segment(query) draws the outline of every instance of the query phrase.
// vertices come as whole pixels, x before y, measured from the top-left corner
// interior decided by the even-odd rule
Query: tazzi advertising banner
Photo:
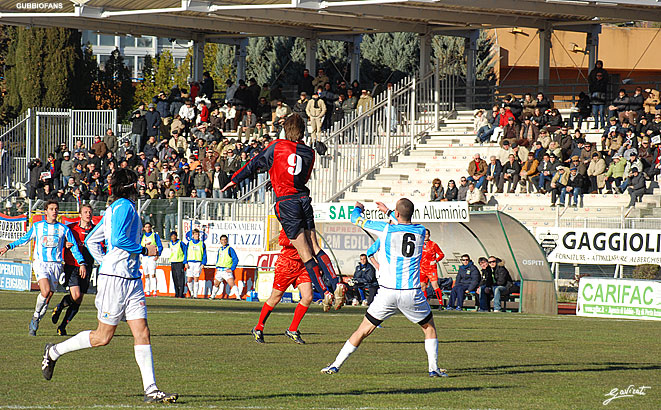
[[[579,281],[579,290],[577,304],[577,315],[610,318],[623,318],[653,320],[661,320],[661,281],[645,280],[612,279],[584,277]]]
[[[547,252],[547,258],[549,262],[588,264],[615,264],[628,265],[651,264],[661,264],[661,230],[606,229],[590,228],[544,228],[537,231],[538,240]]]
[[[227,235],[229,244],[236,252],[239,259],[239,264],[243,266],[255,266],[257,261],[256,257],[262,253],[265,249],[264,222],[246,222],[203,220],[183,220],[183,227],[185,241],[189,239],[192,229],[197,228],[202,232],[202,237],[207,248],[208,255],[207,260],[209,265],[215,264],[216,260],[217,252],[220,247],[220,238],[222,234]],[[168,239],[161,239],[165,242]]]
[[[412,221],[421,223],[428,222],[470,222],[468,203],[464,201],[453,201],[451,202],[432,202],[414,203],[415,209]],[[351,216],[355,203],[317,203],[313,205],[316,222],[350,222]],[[364,204],[365,208],[365,218],[373,220],[386,220],[389,218],[385,214],[380,211],[375,203],[371,202]],[[385,203],[393,211],[396,203]]]

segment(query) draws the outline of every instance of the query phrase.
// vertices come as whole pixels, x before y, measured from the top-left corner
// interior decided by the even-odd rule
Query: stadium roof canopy
[[[45,0],[0,0],[0,23],[22,25],[68,27],[116,34],[151,35],[169,38],[194,39],[225,36],[229,38],[278,35],[311,38],[319,38],[381,32],[414,32],[422,34],[460,29],[480,29],[498,27],[521,27],[567,29],[581,25],[641,20],[661,22],[661,8],[656,0],[395,0],[351,0],[347,1],[293,0],[226,0],[222,1],[174,0],[75,0],[69,1]]]
[[[345,0],[227,0],[221,1],[177,0],[0,0],[0,24],[49,27],[66,27],[119,35],[150,35],[159,37],[194,40],[193,77],[199,79],[202,73],[203,43],[210,42],[234,44],[239,47],[237,54],[237,78],[245,78],[245,45],[249,36],[282,36],[306,38],[306,68],[315,70],[316,39],[331,39],[354,43],[350,49],[352,78],[358,78],[361,34],[384,32],[412,32],[420,34],[420,74],[426,73],[430,66],[431,37],[436,34],[463,36],[469,40],[466,50],[469,70],[467,81],[473,84],[475,59],[478,30],[502,27],[525,27],[536,28],[540,37],[539,83],[543,88],[549,81],[551,34],[553,30],[587,32],[586,46],[592,67],[597,57],[598,40],[601,24],[634,21],[648,21],[661,22],[661,7],[656,0]]]

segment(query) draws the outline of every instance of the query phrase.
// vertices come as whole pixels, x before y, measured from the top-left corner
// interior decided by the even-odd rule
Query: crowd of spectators
[[[378,94],[386,88],[378,83],[368,89],[357,82],[336,81],[332,86],[323,69],[319,69],[315,78],[305,69],[298,84],[298,101],[288,103],[280,86],[259,86],[255,79],[226,82],[225,98],[214,99],[215,85],[209,73],[205,72],[201,83],[191,83],[189,89],[177,87],[160,92],[149,101],[140,104],[130,115],[130,132],[119,137],[109,128],[104,136],[96,136],[93,142],[80,139],[71,147],[64,142],[52,151],[46,159],[37,158],[30,161],[27,195],[30,199],[51,200],[74,203],[90,202],[105,204],[110,196],[109,176],[115,169],[129,167],[138,173],[140,199],[159,199],[173,201],[178,197],[221,198],[234,198],[267,178],[265,172],[258,172],[256,178],[242,182],[238,191],[220,192],[233,173],[268,146],[272,139],[278,137],[285,119],[294,112],[307,121],[311,133],[309,142],[314,142],[330,124],[357,110],[365,111],[374,105],[372,95]],[[10,186],[11,171],[8,156],[0,142],[0,174],[5,186]]]
[[[661,172],[661,103],[658,90],[636,88],[631,96],[622,88],[612,100],[607,99],[609,76],[600,60],[588,76],[588,94],[581,92],[566,122],[547,96],[540,91],[535,98],[527,92],[520,100],[509,94],[488,113],[480,109],[474,115],[475,143],[499,143],[500,151],[486,160],[477,152],[468,165],[466,177],[462,177],[458,187],[452,179],[444,190],[440,179],[433,180],[430,201],[466,200],[471,204],[483,204],[486,199],[474,191],[504,193],[513,192],[551,194],[551,206],[582,205],[582,196],[586,193],[630,193],[630,208],[646,193],[646,181],[655,179]],[[601,133],[600,143],[589,142],[581,130],[583,124],[591,115],[594,121],[593,132]]]

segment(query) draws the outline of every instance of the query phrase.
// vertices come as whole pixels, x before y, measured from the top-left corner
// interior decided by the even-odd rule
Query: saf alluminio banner
[[[27,231],[27,223],[28,219],[27,215],[22,215],[13,217],[0,213],[0,240],[14,241],[18,239],[24,235]]]
[[[615,264],[628,265],[651,264],[661,264],[661,230],[606,229],[592,228],[545,228],[537,231],[538,240],[547,253],[548,262],[591,264]]]
[[[584,277],[580,279],[577,306],[577,315],[582,316],[613,318],[623,318],[653,320],[661,320],[661,282],[650,280],[613,279]]]
[[[214,265],[216,261],[217,252],[220,247],[220,238],[223,234],[228,236],[229,245],[235,250],[239,259],[239,264],[245,266],[256,266],[256,255],[260,254],[264,251],[266,242],[263,222],[249,222],[227,221],[205,220],[192,220],[188,219],[183,221],[183,239],[189,240],[192,229],[198,228],[203,234],[202,237],[207,248],[207,265]],[[161,238],[164,241],[168,240]]]
[[[0,262],[0,290],[30,291],[31,281],[31,265],[28,264],[5,262]]]
[[[433,222],[470,222],[469,208],[467,202],[463,201],[451,201],[449,202],[428,202],[414,203],[415,207],[414,214],[411,221],[418,223]],[[350,222],[355,203],[315,203],[313,207],[316,222]],[[364,203],[365,209],[364,214],[367,219],[387,221],[388,217],[383,212],[379,211],[377,206],[374,202]],[[389,209],[394,210],[396,204],[394,203],[386,203]]]

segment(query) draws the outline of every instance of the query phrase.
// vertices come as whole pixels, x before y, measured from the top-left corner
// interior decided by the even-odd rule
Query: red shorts
[[[432,282],[438,282],[438,273],[436,270],[428,272],[421,271],[421,275],[420,282],[422,283],[426,283],[427,281],[428,280]]]
[[[294,285],[296,287],[303,283],[312,283],[303,262],[299,260],[293,260],[280,255],[277,260],[275,266],[275,274],[273,288],[279,291],[285,292],[290,285]]]

